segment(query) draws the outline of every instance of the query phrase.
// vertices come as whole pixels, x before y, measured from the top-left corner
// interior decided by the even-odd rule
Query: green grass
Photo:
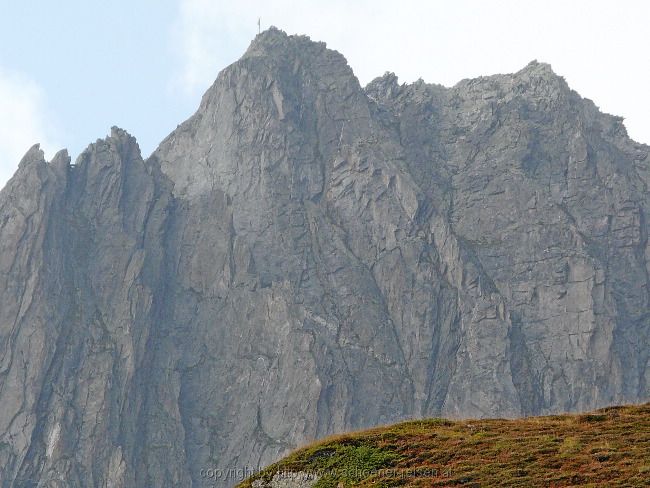
[[[630,486],[650,486],[650,404],[607,408],[589,414],[536,417],[514,420],[475,420],[453,421],[438,419],[412,421],[365,431],[331,437],[298,450],[238,486],[246,488],[257,478],[271,479],[276,472],[306,472],[318,474],[317,488],[363,487],[502,486],[525,487],[541,486],[548,487],[582,486],[601,487]]]

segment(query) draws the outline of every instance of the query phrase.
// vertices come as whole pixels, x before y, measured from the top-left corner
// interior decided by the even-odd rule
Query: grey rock
[[[402,86],[390,72],[362,88],[342,55],[319,43],[273,29],[258,35],[242,58],[221,72],[194,115],[167,137],[151,157],[143,161],[136,141],[120,128],[88,147],[73,165],[64,151],[48,164],[38,146],[31,148],[0,196],[0,467],[0,486],[204,487],[234,485],[237,476],[214,478],[209,473],[247,472],[269,464],[297,446],[332,433],[425,416],[506,417],[591,409],[611,404],[642,401],[650,398],[650,247],[648,243],[650,148],[629,139],[620,118],[606,115],[576,93],[545,64],[533,62],[517,73],[465,80],[450,88],[418,82]]]
[[[301,472],[277,472],[268,483],[263,480],[255,480],[252,484],[253,488],[311,488],[319,481],[320,477],[316,474]]]

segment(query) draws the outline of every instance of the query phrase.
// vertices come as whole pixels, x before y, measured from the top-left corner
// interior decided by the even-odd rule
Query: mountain
[[[534,417],[518,420],[490,420],[452,421],[441,419],[418,420],[367,431],[336,436],[299,450],[240,484],[239,488],[335,488],[343,486],[408,486],[447,487],[460,485],[473,488],[499,486],[530,488],[535,486],[646,487],[650,485],[650,403],[642,406],[610,407],[589,414],[546,417]],[[236,472],[213,470],[205,473],[214,479],[237,477]]]
[[[170,134],[147,160],[142,157],[135,139],[120,128],[88,147],[73,164],[64,150],[47,163],[37,145],[30,149],[0,196],[0,467],[0,487],[194,487],[213,486],[204,469],[266,466],[296,447],[328,434],[420,417],[511,417],[587,410],[607,405],[644,401],[650,397],[650,247],[648,243],[650,147],[630,141],[620,118],[606,115],[576,93],[545,64],[533,62],[517,73],[465,80],[450,88],[418,82],[401,86],[390,72],[362,88],[342,55],[306,38],[271,29],[258,35],[241,59],[222,71],[193,116]]]

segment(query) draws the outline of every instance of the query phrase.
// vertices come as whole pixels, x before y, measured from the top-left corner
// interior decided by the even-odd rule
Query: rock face
[[[260,34],[240,60],[224,70],[205,95],[197,113],[168,136],[151,157],[143,161],[135,140],[120,128],[93,144],[72,164],[64,151],[47,163],[38,147],[30,149],[0,199],[0,487],[178,487],[229,486],[237,483],[236,471],[269,464],[294,447],[330,433],[421,416],[514,416],[586,409],[650,398],[650,247],[648,240],[650,148],[628,139],[621,118],[606,115],[576,93],[546,65],[533,62],[517,73],[463,81],[451,88],[426,84],[401,85],[388,73],[362,89],[342,55],[312,41],[273,29]]]

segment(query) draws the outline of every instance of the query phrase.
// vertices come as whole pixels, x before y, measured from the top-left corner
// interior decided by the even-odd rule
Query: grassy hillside
[[[537,417],[515,420],[482,420],[452,421],[437,419],[407,422],[371,430],[332,437],[298,450],[253,478],[242,483],[239,487],[250,487],[255,478],[270,480],[275,473],[304,472],[320,475],[315,487],[370,486],[377,487],[400,486],[424,487],[439,486],[576,486],[650,486],[650,403],[639,406],[609,407],[589,414]]]

